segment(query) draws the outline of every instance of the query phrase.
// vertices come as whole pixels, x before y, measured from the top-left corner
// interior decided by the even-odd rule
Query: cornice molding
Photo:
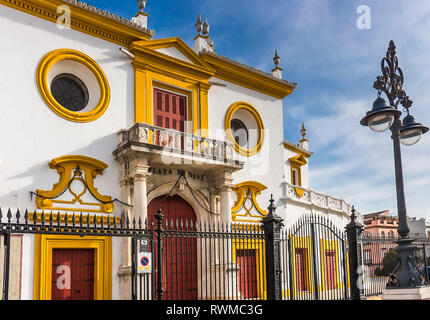
[[[203,52],[200,55],[210,66],[216,70],[215,76],[223,80],[228,81],[255,91],[280,99],[284,98],[292,93],[296,87],[296,84],[276,78],[271,75],[227,58],[213,53]]]
[[[313,154],[313,152],[311,152],[302,148],[299,146],[292,143],[288,141],[284,141],[283,143],[284,147],[285,148],[291,151],[295,152],[304,157],[307,158],[311,157]]]
[[[71,29],[78,31],[121,45],[128,46],[133,42],[141,40],[148,40],[152,38],[155,32],[141,27],[137,24],[108,12],[94,7],[82,2],[75,0],[0,0],[1,4],[25,13],[30,14],[51,22],[56,23],[60,14],[57,13],[57,8],[62,5],[71,5]]]

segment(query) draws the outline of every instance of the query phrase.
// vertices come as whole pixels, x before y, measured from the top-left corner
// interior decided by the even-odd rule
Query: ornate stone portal
[[[156,139],[151,139],[152,134],[146,135],[135,135],[136,130],[140,128],[143,124],[137,124],[127,131],[123,130],[118,133],[118,147],[114,152],[115,159],[120,162],[120,180],[122,201],[132,204],[133,208],[123,208],[129,217],[139,219],[144,222],[148,215],[148,204],[154,199],[163,195],[179,195],[192,206],[197,218],[197,224],[202,222],[231,224],[232,193],[233,185],[232,173],[242,168],[244,164],[232,158],[232,153],[228,151],[232,146],[225,142],[215,141],[193,136],[191,144],[184,144],[184,148],[180,148],[176,143],[173,147],[168,144],[164,146],[155,144]],[[121,299],[131,299],[131,268],[132,262],[131,239],[126,238],[121,240],[121,264],[119,270]],[[148,133],[153,131],[150,127]],[[167,134],[171,131],[166,129]]]

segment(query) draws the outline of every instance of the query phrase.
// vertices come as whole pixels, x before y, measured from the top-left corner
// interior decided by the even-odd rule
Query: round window
[[[83,110],[87,106],[89,99],[88,89],[81,79],[69,73],[63,73],[58,75],[52,80],[51,85],[51,91],[52,95],[59,104],[65,108],[71,111],[77,112]]]
[[[231,122],[231,128],[233,136],[234,139],[237,144],[242,147],[246,147],[248,144],[249,137],[248,130],[246,126],[241,120],[237,119],[232,119]]]
[[[77,122],[81,123],[93,121],[101,117],[108,107],[110,100],[110,90],[108,80],[102,69],[93,59],[81,52],[71,49],[57,49],[46,54],[41,60],[38,65],[36,79],[39,91],[47,106],[58,115],[69,121]]]
[[[228,109],[225,116],[224,123],[226,131],[226,136],[227,140],[234,144],[235,151],[239,153],[240,155],[248,157],[255,155],[260,152],[264,139],[264,127],[262,119],[256,108],[245,102],[240,101],[232,104]]]

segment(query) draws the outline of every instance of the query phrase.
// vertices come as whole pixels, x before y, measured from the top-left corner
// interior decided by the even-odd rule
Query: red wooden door
[[[93,300],[94,296],[94,250],[88,249],[53,249],[52,260],[52,285],[51,296],[52,300]]]
[[[186,104],[186,98],[183,96],[175,94],[158,89],[154,89],[154,122],[156,126],[175,130],[185,132],[185,124],[187,115]]]
[[[295,263],[296,283],[298,292],[305,291],[307,290],[306,279],[306,262],[305,249],[298,249],[298,247],[295,251]]]
[[[244,249],[240,249],[236,251],[236,264],[240,267],[239,272],[239,289],[242,295],[245,299],[258,297],[257,292],[257,285],[256,254],[255,250]]]
[[[327,250],[325,252],[325,272],[326,286],[327,290],[335,289],[336,287],[336,260],[335,251]]]
[[[165,299],[170,300],[194,300],[198,298],[197,285],[197,240],[177,235],[169,235],[163,239],[163,281],[164,285]],[[172,229],[187,230],[186,224],[188,223],[188,229],[191,229],[191,222],[195,227],[196,217],[193,208],[184,200],[176,195],[165,199],[162,196],[152,200],[148,207],[148,220],[156,225],[156,220],[154,217],[160,207],[165,218],[162,225],[165,229],[165,222],[168,222],[168,229]],[[158,261],[156,261],[155,268],[157,268]]]

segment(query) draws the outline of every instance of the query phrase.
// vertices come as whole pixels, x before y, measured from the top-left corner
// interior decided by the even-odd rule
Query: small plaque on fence
[[[152,256],[150,252],[141,252],[137,254],[138,264],[137,262],[138,269],[138,273],[151,273],[152,271]]]
[[[142,252],[147,252],[149,247],[149,243],[148,245],[149,240],[147,239],[140,239],[139,243],[140,243],[139,251]]]

